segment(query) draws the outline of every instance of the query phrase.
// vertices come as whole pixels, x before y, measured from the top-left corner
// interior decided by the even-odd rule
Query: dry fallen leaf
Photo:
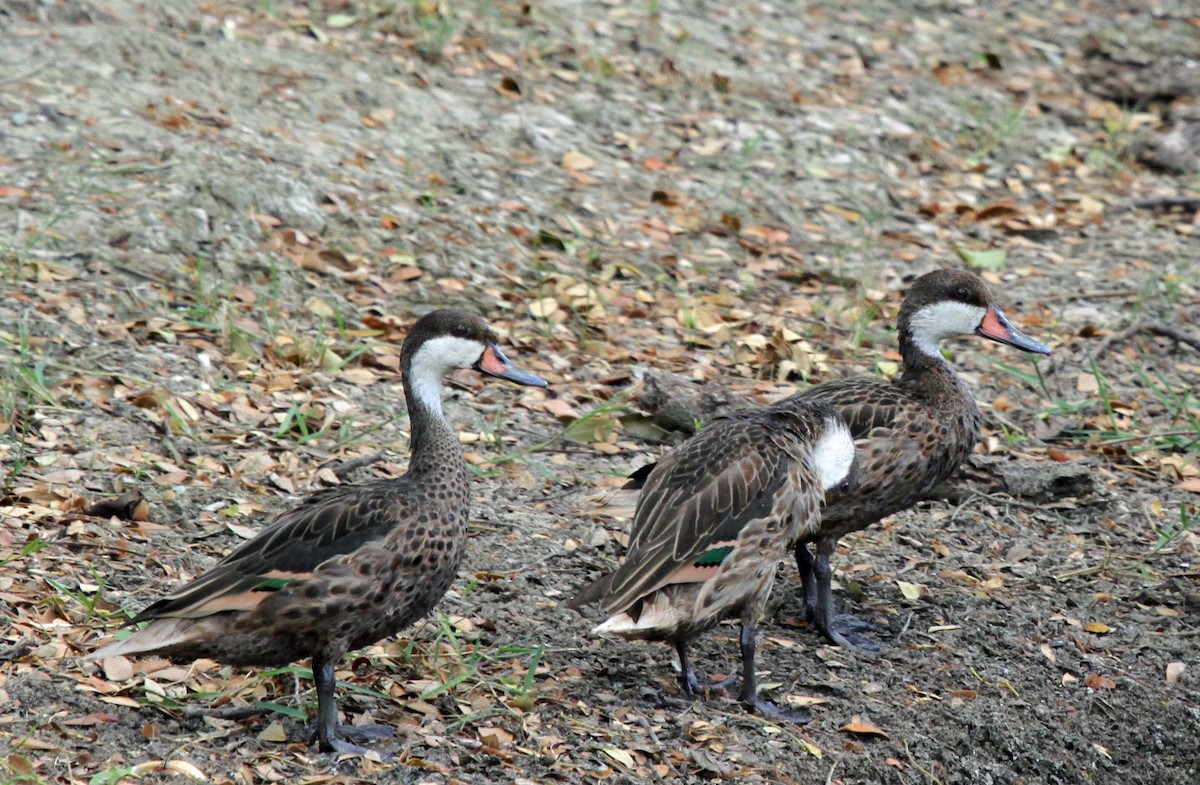
[[[514,742],[514,736],[504,729],[495,727],[486,727],[479,730],[480,740],[486,745],[498,749],[508,748]]]
[[[283,743],[287,741],[288,737],[287,732],[279,721],[273,721],[258,734],[258,739],[265,742],[274,743]]]
[[[814,696],[791,695],[787,695],[785,699],[789,704],[799,706],[808,706],[819,705],[828,703],[828,699]]]
[[[131,679],[133,675],[133,667],[131,662],[125,656],[115,656],[106,658],[102,662],[102,667],[106,677],[109,681],[122,682]]]
[[[529,309],[530,315],[537,319],[547,319],[559,310],[559,304],[554,298],[546,297],[532,301],[529,305]]]
[[[1117,686],[1113,680],[1095,673],[1089,673],[1083,680],[1084,685],[1089,688],[1094,690],[1109,689],[1113,689]]]
[[[1167,683],[1173,685],[1178,683],[1180,677],[1187,667],[1186,664],[1180,661],[1171,661],[1166,667],[1166,679]]]
[[[903,596],[910,601],[915,601],[920,598],[922,589],[920,585],[900,580],[895,581]]]
[[[1099,622],[1089,622],[1084,627],[1085,631],[1095,634],[1105,634],[1111,631],[1111,628],[1106,624]]]
[[[574,171],[580,171],[588,169],[594,166],[594,160],[584,154],[577,151],[567,151],[562,158],[561,165],[566,169]]]
[[[561,423],[567,424],[579,418],[579,414],[577,410],[561,398],[550,398],[543,402],[543,406],[546,411],[550,413]]]
[[[880,728],[856,715],[855,715],[849,723],[840,727],[839,729],[847,732],[862,735],[876,735],[884,738],[888,738],[888,734]]]
[[[620,763],[627,768],[634,769],[635,762],[632,754],[627,750],[611,747],[605,747],[602,751],[614,760]]]

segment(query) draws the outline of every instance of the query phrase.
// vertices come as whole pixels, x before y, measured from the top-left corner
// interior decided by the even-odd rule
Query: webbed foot
[[[751,700],[742,701],[747,708],[763,717],[781,722],[786,722],[801,725],[811,722],[812,716],[806,713],[781,707],[770,701],[756,696]]]
[[[849,650],[871,653],[878,653],[883,650],[883,646],[878,640],[863,633],[876,633],[880,632],[879,628],[869,622],[849,614],[839,614],[827,625],[827,629],[822,631],[830,641]]]

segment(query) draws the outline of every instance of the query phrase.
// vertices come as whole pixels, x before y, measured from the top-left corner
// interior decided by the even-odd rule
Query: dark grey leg
[[[312,668],[318,696],[318,711],[313,735],[322,752],[333,752],[362,755],[371,750],[345,740],[349,738],[359,741],[393,737],[395,732],[390,727],[382,725],[371,725],[359,726],[339,725],[337,716],[335,663],[327,660],[321,655],[313,655]]]
[[[674,643],[681,669],[679,678],[681,690],[686,698],[691,699],[702,690],[694,671],[691,666],[686,647],[686,641],[679,640]]]
[[[812,555],[806,543],[797,543],[795,550],[795,556],[802,583],[803,600],[806,620],[811,623],[816,620],[818,608],[818,594],[814,560]]]
[[[742,619],[740,646],[742,661],[742,669],[740,701],[751,710],[761,715],[772,719],[800,724],[811,722],[811,716],[804,713],[782,708],[772,702],[757,696],[757,681],[755,669],[756,641],[756,629],[753,621]]]
[[[851,650],[876,653],[882,650],[882,645],[877,640],[858,634],[876,629],[870,623],[848,614],[835,616],[831,585],[832,572],[830,558],[836,544],[835,540],[822,540],[818,542],[813,568],[816,591],[815,623],[819,631],[830,641]]]

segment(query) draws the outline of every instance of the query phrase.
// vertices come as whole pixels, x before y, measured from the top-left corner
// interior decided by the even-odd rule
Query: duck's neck
[[[969,397],[969,393],[947,360],[942,356],[938,343],[930,338],[914,337],[908,324],[902,319],[899,334],[899,349],[903,363],[903,371],[897,382],[904,386],[925,391],[934,396],[945,395],[960,396],[965,393]]]
[[[913,336],[911,328],[906,324],[901,324],[898,339],[900,355],[903,361],[904,375],[926,372],[930,369],[941,369],[950,370],[949,365],[941,354],[937,343],[928,339],[921,340]]]
[[[419,474],[436,471],[461,470],[464,466],[462,451],[456,435],[444,415],[441,403],[442,386],[440,376],[426,375],[413,375],[409,368],[404,375],[404,389],[410,424],[410,447],[409,474]]]

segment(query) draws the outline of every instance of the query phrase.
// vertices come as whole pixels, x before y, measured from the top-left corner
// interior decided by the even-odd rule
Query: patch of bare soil
[[[1188,3],[854,3],[572,2],[250,3],[0,2],[0,607],[0,765],[5,783],[394,781],[399,782],[1194,783],[1200,780],[1199,566],[1200,374],[1195,150],[1162,163],[1152,154],[1194,109],[1200,18]],[[1004,347],[961,341],[948,348],[986,414],[978,452],[944,494],[842,543],[835,574],[837,602],[880,626],[885,652],[871,657],[824,645],[802,622],[794,569],[782,569],[759,660],[770,696],[815,715],[804,728],[768,723],[723,695],[680,701],[666,647],[590,639],[586,620],[560,607],[578,586],[620,558],[626,522],[596,499],[679,437],[687,413],[665,424],[639,405],[647,373],[685,375],[717,404],[769,400],[841,374],[895,372],[894,318],[906,280],[940,265],[976,266],[1015,321],[1055,351],[1036,366]],[[434,617],[343,662],[340,705],[348,721],[393,724],[390,760],[332,758],[304,745],[302,719],[316,704],[304,664],[272,672],[151,661],[80,661],[124,617],[205,568],[310,489],[403,471],[407,430],[398,372],[398,345],[415,315],[445,304],[471,307],[505,330],[521,364],[553,382],[548,393],[455,378],[446,404],[478,476],[468,565]],[[693,658],[704,676],[736,667],[736,630],[724,627],[700,640]],[[120,504],[86,515],[94,503],[127,494]]]

